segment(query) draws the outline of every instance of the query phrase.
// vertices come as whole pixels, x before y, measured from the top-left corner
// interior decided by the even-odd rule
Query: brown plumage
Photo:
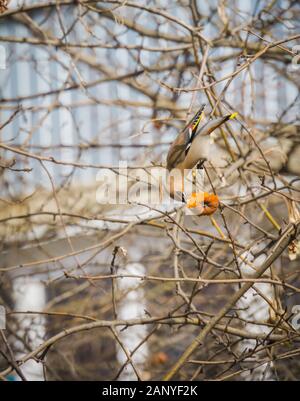
[[[167,169],[172,170],[173,168],[186,169],[193,169],[203,158],[203,151],[201,148],[201,138],[210,134],[231,118],[231,114],[211,120],[199,128],[199,124],[204,107],[202,107],[188,125],[181,131],[172,144],[169,150],[167,158]],[[199,121],[193,130],[191,124],[201,110]]]
[[[204,111],[205,105],[202,105],[197,112],[184,128],[178,135],[170,147],[167,157],[167,165],[168,171],[176,167],[177,167],[178,163],[182,162],[184,159],[189,145],[193,140],[196,134]]]

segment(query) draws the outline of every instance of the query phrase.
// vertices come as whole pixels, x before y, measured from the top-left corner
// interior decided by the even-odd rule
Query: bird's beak
[[[238,114],[236,111],[235,113],[224,115],[226,116],[218,117],[208,122],[199,130],[198,135],[205,136],[209,135],[210,134],[224,123],[229,120],[234,119],[237,115]]]

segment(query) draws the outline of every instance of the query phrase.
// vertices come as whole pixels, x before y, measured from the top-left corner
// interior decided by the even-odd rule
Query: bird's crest
[[[203,116],[204,108],[205,107],[203,104],[202,106],[198,111],[189,124],[189,128],[191,129],[192,133],[194,133],[198,126]]]

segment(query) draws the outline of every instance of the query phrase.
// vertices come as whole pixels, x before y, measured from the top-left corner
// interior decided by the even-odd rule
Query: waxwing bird
[[[173,168],[186,169],[193,169],[203,158],[203,149],[201,149],[201,138],[209,135],[227,121],[235,117],[236,113],[226,115],[222,117],[218,117],[209,121],[199,128],[199,124],[203,115],[204,106],[202,106],[191,121],[189,123],[179,134],[170,147],[167,158],[167,169],[172,170]]]
[[[204,113],[205,105],[202,105],[194,116],[179,134],[171,145],[167,157],[167,168],[170,172],[173,168],[177,168],[178,164],[182,162],[184,159],[191,144],[194,139],[198,129],[199,125]]]
[[[180,177],[173,175],[170,179],[170,194],[173,199],[178,199],[178,194],[180,193],[181,200],[185,202],[184,193],[184,180],[185,172],[193,169],[205,160],[203,145],[203,137],[210,135],[214,131],[227,121],[236,117],[237,113],[229,114],[222,117],[215,118],[200,126],[200,122],[204,113],[204,106],[203,104],[191,120],[179,134],[171,145],[167,157],[167,169],[172,172],[181,172]],[[186,202],[188,208],[198,208],[201,198],[202,204],[201,215],[209,215],[215,212],[219,205],[218,195],[202,192],[200,193],[193,193],[190,199]]]

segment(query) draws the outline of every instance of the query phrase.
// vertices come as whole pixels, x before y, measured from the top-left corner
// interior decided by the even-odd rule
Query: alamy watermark
[[[300,305],[294,305],[291,312],[292,312],[293,316],[290,322],[293,328],[298,331],[300,328]]]
[[[97,174],[96,179],[99,184],[96,193],[96,200],[98,204],[122,205],[129,204],[147,204],[148,206],[155,205],[171,205],[178,201],[185,202],[194,195],[197,194],[197,206],[203,205],[204,201],[204,195],[201,199],[201,194],[204,194],[204,171],[200,169],[191,170],[187,169],[183,170],[179,169],[174,169],[170,171],[160,167],[155,167],[147,169],[141,168],[132,169],[127,167],[127,161],[120,161],[118,168],[102,168]]]
[[[292,50],[295,55],[292,57],[292,61],[290,67],[289,65],[289,70],[294,71],[296,71],[300,69],[300,45],[296,45],[294,46],[293,46]]]
[[[5,70],[7,67],[7,59],[6,50],[5,46],[1,45],[0,46],[0,70]]]
[[[4,306],[0,305],[0,329],[5,329],[6,327],[6,311]]]

